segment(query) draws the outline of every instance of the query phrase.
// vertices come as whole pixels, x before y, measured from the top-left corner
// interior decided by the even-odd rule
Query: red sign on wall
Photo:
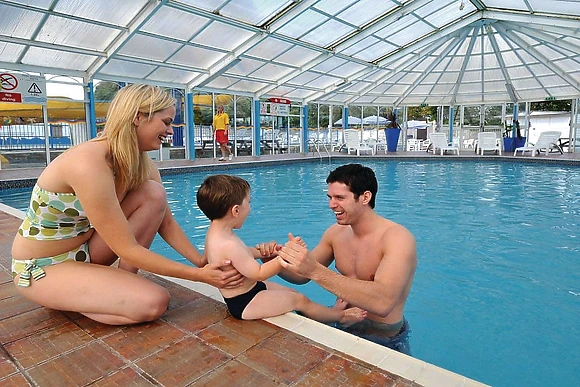
[[[291,104],[291,102],[289,99],[273,97],[274,98],[269,98],[269,102],[273,103],[282,104]]]
[[[22,94],[20,93],[0,92],[0,102],[17,103],[22,103]]]

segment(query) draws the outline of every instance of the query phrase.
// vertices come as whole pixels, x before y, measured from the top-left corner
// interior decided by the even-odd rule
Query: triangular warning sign
[[[36,83],[32,83],[32,84],[28,90],[28,93],[35,94],[42,94],[42,90],[38,87]]]

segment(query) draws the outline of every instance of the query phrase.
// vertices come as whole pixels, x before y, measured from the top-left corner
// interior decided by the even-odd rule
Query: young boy
[[[197,202],[199,207],[211,221],[205,242],[205,255],[209,263],[230,260],[233,266],[245,277],[242,286],[232,289],[219,289],[232,316],[238,319],[247,320],[258,319],[280,315],[290,311],[298,311],[310,318],[324,323],[337,322],[346,326],[365,320],[366,312],[356,307],[345,309],[346,303],[339,307],[329,308],[311,301],[306,296],[274,282],[262,282],[282,271],[281,258],[277,257],[261,265],[256,260],[250,251],[233,230],[241,228],[250,212],[250,187],[247,181],[239,177],[228,175],[215,175],[206,178],[197,192]]]

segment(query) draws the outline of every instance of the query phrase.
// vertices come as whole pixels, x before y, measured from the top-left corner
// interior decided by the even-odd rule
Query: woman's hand
[[[225,261],[220,264],[208,264],[201,268],[200,269],[202,273],[202,277],[201,281],[218,288],[224,288],[229,289],[238,287],[243,283],[244,277],[232,266],[230,261]]]

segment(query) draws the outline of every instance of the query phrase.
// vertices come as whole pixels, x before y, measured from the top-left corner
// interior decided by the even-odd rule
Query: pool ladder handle
[[[314,145],[313,153],[314,155],[314,148],[318,154],[320,159],[322,160],[322,155],[320,152],[320,145],[322,145],[329,159],[331,158],[331,156],[325,144],[321,141],[317,139],[315,140],[308,140],[308,143]]]

